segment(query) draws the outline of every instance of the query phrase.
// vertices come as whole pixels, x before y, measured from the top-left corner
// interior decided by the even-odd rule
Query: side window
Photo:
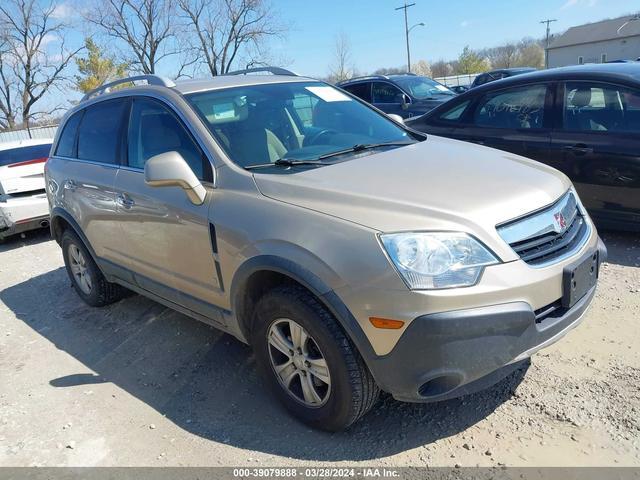
[[[59,156],[73,158],[75,157],[75,142],[79,124],[83,114],[83,111],[77,112],[68,119],[59,138],[55,154]]]
[[[582,131],[602,131],[636,133],[640,132],[640,91],[618,86],[603,84],[595,84],[587,82],[568,82],[565,86],[564,111],[563,110],[564,126],[565,130]]]
[[[474,114],[474,124],[485,127],[511,129],[539,129],[543,127],[545,100],[547,89],[545,85],[528,85],[490,93],[482,98]]]
[[[402,92],[396,87],[388,83],[380,82],[374,82],[372,89],[373,103],[401,103],[401,98]]]
[[[131,109],[128,133],[128,166],[142,169],[149,158],[159,154],[171,151],[175,151],[181,154],[198,178],[202,180],[210,180],[211,174],[208,161],[182,124],[170,110],[158,101],[142,98],[135,98]]]
[[[346,86],[343,88],[350,93],[367,102],[371,102],[371,82],[363,82],[365,83],[360,83],[353,85]]]
[[[470,100],[467,100],[453,107],[441,114],[438,118],[439,120],[453,122],[451,121],[456,121],[460,119],[470,103]]]
[[[125,100],[118,99],[97,103],[86,108],[79,127],[78,138],[77,156],[79,159],[110,164],[118,164],[118,154],[120,143],[120,129],[126,104]]]

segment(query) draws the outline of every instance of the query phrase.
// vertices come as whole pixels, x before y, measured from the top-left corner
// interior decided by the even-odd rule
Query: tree
[[[196,55],[206,67],[212,76],[228,73],[241,58],[247,68],[264,63],[267,55],[264,50],[264,43],[270,38],[282,35],[286,28],[278,22],[277,17],[267,0],[178,0],[178,5],[184,19],[197,38]]]
[[[351,46],[348,36],[345,32],[340,32],[335,38],[334,57],[334,61],[330,68],[330,78],[335,82],[346,80],[354,76],[355,67],[352,65]]]
[[[520,54],[519,55],[519,61],[518,66],[528,66],[540,69],[544,68],[545,61],[544,60],[544,49],[539,41],[532,39],[523,39],[518,46]]]
[[[489,70],[489,65],[486,60],[468,46],[465,46],[458,59],[457,74],[471,74],[483,72]]]
[[[439,60],[432,63],[431,66],[431,71],[434,78],[437,78],[449,76],[453,74],[454,70],[451,63],[447,62],[444,60]]]
[[[129,64],[131,68],[144,74],[155,74],[160,61],[180,53],[177,31],[175,0],[96,0],[92,7],[85,10],[85,19],[109,38],[116,41],[122,49],[122,61]],[[186,65],[181,63],[179,71]]]
[[[414,64],[413,64],[411,69],[414,74],[422,76],[430,77],[432,76],[432,72],[430,67],[428,63],[424,60],[421,60]]]
[[[65,72],[71,60],[82,48],[67,49],[65,36],[67,25],[52,16],[56,6],[53,2],[43,6],[44,1],[36,0],[3,0],[0,4],[0,30],[3,36],[3,49],[1,65],[2,83],[2,99],[4,122],[7,126],[12,123],[11,114],[15,120],[15,107],[9,105],[10,99],[17,98],[22,122],[26,124],[42,115],[50,115],[61,107],[57,105],[45,111],[34,111],[35,106],[45,95],[66,82]],[[53,50],[55,45],[59,46],[54,54]]]
[[[13,129],[15,126],[17,113],[15,109],[17,102],[16,93],[17,88],[11,67],[12,65],[10,44],[3,31],[0,35],[0,125],[0,129]]]
[[[86,93],[113,79],[124,77],[126,75],[128,66],[126,63],[117,63],[113,56],[104,56],[102,52],[95,42],[88,37],[85,41],[85,47],[88,55],[84,58],[76,58],[76,62],[80,75],[75,75],[75,80],[76,88],[81,92]]]
[[[520,62],[520,54],[518,46],[513,43],[507,43],[507,44],[485,50],[484,55],[489,59],[492,68],[511,68],[517,66]]]

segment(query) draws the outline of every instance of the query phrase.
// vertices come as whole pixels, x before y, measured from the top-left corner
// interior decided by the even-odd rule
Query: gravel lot
[[[230,337],[142,297],[134,296],[101,310],[85,306],[71,289],[57,244],[49,239],[47,232],[35,232],[0,245],[0,466],[180,466],[267,466],[336,464],[389,466],[602,465],[640,465],[640,235],[603,233],[609,256],[596,299],[584,323],[562,341],[534,356],[528,369],[517,372],[487,392],[433,405],[401,404],[387,397],[349,432],[330,434],[313,431],[291,419],[262,388],[250,349]]]

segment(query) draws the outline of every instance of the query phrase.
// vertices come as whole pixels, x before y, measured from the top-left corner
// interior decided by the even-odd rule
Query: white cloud
[[[471,21],[469,20],[464,20],[460,23],[460,27],[464,28],[468,27],[471,23]]]
[[[60,3],[54,7],[51,13],[51,18],[62,19],[67,19],[73,16],[75,12],[71,5],[67,3]]]

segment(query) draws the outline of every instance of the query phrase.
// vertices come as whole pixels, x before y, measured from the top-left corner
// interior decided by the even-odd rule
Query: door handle
[[[70,191],[75,191],[77,187],[75,181],[68,179],[64,181],[63,186],[64,189]]]
[[[579,143],[581,144],[576,144],[571,146],[567,146],[563,147],[564,150],[568,152],[574,153],[576,155],[584,155],[589,154],[594,152],[593,148],[589,147],[585,144]]]
[[[471,142],[476,144],[483,145],[485,144],[485,140],[480,138],[471,138],[470,140]]]
[[[130,209],[131,207],[135,205],[135,201],[125,194],[118,194],[116,197],[116,203],[120,206],[126,209]]]

